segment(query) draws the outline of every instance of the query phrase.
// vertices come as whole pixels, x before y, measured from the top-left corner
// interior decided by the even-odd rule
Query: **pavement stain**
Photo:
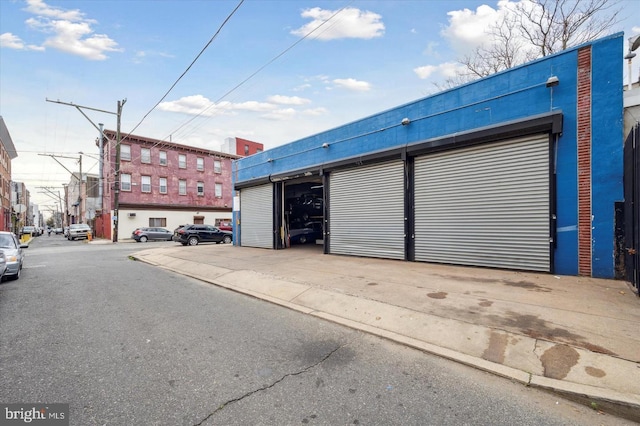
[[[485,307],[489,307],[492,306],[493,302],[485,299],[480,299],[479,306]]]
[[[562,328],[552,327],[550,323],[534,315],[523,315],[509,310],[506,317],[495,315],[490,315],[486,317],[494,324],[507,328],[516,329],[523,334],[535,339],[539,339],[549,341],[562,341],[569,344],[589,350],[589,351],[608,355],[617,356],[617,354],[603,347],[588,342],[585,337]]]
[[[448,293],[446,292],[436,292],[434,293],[429,293],[426,295],[430,298],[435,299],[444,299],[447,297]]]
[[[540,358],[544,371],[544,376],[549,378],[558,379],[564,379],[569,373],[572,367],[574,367],[578,362],[580,356],[576,349],[566,345],[554,345],[554,346],[546,350]]]
[[[599,378],[606,376],[606,372],[603,370],[593,367],[587,366],[589,367],[585,367],[585,372],[591,376]]]
[[[492,331],[490,337],[488,346],[485,350],[482,356],[483,359],[496,363],[503,364],[505,358],[505,354],[508,342],[508,336],[505,334],[497,333]]]

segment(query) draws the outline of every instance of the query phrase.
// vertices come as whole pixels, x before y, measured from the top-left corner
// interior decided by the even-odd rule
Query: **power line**
[[[121,141],[124,140],[139,127],[149,114],[154,111],[157,106],[164,100],[177,84],[186,74],[200,57],[218,35],[222,29],[236,12],[242,4],[243,4],[244,0],[240,0],[238,4],[222,23],[212,37],[182,74],[178,78],[161,98],[142,118],[139,122]]]

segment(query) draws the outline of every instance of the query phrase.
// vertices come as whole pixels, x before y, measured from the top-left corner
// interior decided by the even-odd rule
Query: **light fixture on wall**
[[[322,148],[326,149],[329,148],[330,144],[328,143],[323,143],[322,146]]]
[[[410,124],[411,120],[408,118],[403,118],[401,122],[401,125],[406,126]]]
[[[272,158],[268,158],[267,161],[267,162],[272,163],[274,160]]]
[[[546,87],[551,88],[549,87],[554,87],[559,85],[559,78],[556,76],[550,76],[546,82]]]

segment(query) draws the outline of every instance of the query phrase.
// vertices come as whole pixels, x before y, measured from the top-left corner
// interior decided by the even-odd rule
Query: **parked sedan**
[[[87,239],[91,233],[91,229],[88,225],[83,223],[77,224],[71,224],[68,231],[67,236],[67,240],[74,240],[79,238],[83,239]]]
[[[1,279],[11,279],[15,280],[19,279],[23,265],[24,256],[23,252],[23,248],[28,248],[27,244],[20,243],[17,237],[11,232],[0,231],[0,251],[4,255],[6,271],[5,272]]]
[[[146,242],[150,240],[171,241],[172,239],[173,233],[165,228],[155,227],[143,227],[135,229],[132,233],[132,238],[137,242]]]
[[[193,224],[191,225],[185,225],[175,229],[173,236],[173,241],[179,242],[183,245],[196,245],[201,242],[232,243],[232,232],[220,230],[220,229],[210,225],[198,224]]]

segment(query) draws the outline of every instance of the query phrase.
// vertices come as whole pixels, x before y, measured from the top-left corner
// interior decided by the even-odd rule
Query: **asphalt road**
[[[31,243],[21,279],[0,284],[0,403],[69,403],[71,425],[406,425],[623,425],[631,423],[530,388],[363,333],[153,267],[128,259],[128,254],[146,247],[141,244],[92,245],[45,234]],[[147,243],[148,248],[175,243]]]

